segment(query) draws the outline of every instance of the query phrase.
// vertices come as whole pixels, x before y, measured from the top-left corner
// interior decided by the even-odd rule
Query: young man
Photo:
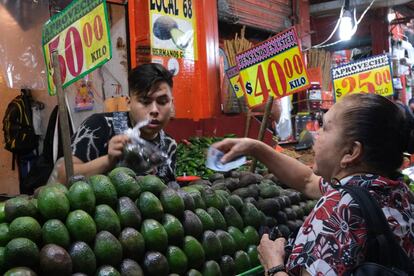
[[[72,137],[72,149],[74,168],[74,174],[89,176],[99,174],[103,174],[113,169],[122,158],[124,145],[130,140],[124,133],[125,129],[132,128],[137,123],[148,119],[151,123],[140,129],[142,138],[152,143],[168,154],[171,162],[158,167],[156,174],[167,183],[175,179],[175,154],[177,145],[174,139],[167,135],[163,130],[170,119],[173,107],[172,89],[173,85],[172,74],[160,64],[151,63],[141,65],[131,71],[128,79],[130,91],[129,106],[129,112],[119,112],[94,114],[85,120]],[[62,183],[66,183],[66,178],[64,166],[62,163],[58,169],[58,180]]]

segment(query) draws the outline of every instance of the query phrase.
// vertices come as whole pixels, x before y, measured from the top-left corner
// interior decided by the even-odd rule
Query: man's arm
[[[108,153],[104,155],[87,162],[82,161],[81,159],[75,156],[72,156],[73,163],[74,169],[74,175],[79,175],[90,176],[98,174],[103,174],[114,168],[117,163],[122,156],[123,152],[123,147],[129,140],[128,136],[124,135],[116,135],[109,140],[108,147]],[[67,180],[63,157],[56,164],[58,175],[57,180],[61,183],[66,184]]]

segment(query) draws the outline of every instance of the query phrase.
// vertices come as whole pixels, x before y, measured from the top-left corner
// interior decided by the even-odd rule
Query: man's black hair
[[[147,64],[143,64],[131,70],[128,78],[130,93],[132,95],[141,95],[145,96],[157,85],[161,82],[166,82],[172,89],[173,85],[173,74],[169,71],[163,66],[157,63],[149,63]]]

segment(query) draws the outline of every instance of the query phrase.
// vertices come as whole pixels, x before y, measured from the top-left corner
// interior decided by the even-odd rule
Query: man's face
[[[170,118],[172,110],[172,96],[171,87],[165,82],[160,82],[155,85],[147,95],[148,96],[136,95],[132,96],[129,103],[130,109],[130,115],[133,125],[137,123],[148,119],[150,121],[149,125],[141,128],[141,135],[144,139],[151,140],[157,137],[158,133],[166,126]]]

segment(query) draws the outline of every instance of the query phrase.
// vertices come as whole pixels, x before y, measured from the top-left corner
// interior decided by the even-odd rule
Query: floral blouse
[[[320,184],[320,189],[323,195],[304,222],[297,235],[295,240],[290,240],[292,251],[287,263],[287,269],[294,274],[299,274],[301,266],[312,275],[341,275],[346,271],[353,268],[364,260],[365,246],[367,232],[360,208],[347,192],[343,190],[339,191],[331,187],[329,183],[321,179]],[[399,242],[410,258],[414,261],[414,196],[401,180],[392,180],[376,175],[365,174],[361,175],[350,176],[341,180],[341,185],[354,185],[368,188],[381,207],[389,223],[390,228],[396,236]]]

